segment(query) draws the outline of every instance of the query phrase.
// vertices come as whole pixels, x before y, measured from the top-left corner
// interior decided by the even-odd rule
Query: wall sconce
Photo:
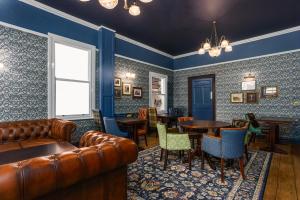
[[[133,79],[137,76],[133,73],[128,73],[130,72],[126,73],[126,78],[131,79]]]
[[[255,76],[250,73],[248,75],[244,76],[244,81],[255,81]]]

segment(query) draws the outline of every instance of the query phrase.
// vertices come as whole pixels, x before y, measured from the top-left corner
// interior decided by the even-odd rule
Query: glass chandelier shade
[[[122,7],[126,10],[128,10],[129,14],[133,16],[137,16],[141,14],[141,10],[139,6],[136,3],[138,0],[134,0],[130,1],[128,0],[124,0],[124,7]],[[114,9],[118,4],[118,0],[98,0],[99,4],[103,7],[107,9]],[[149,3],[153,1],[151,0],[139,0],[140,2],[145,3]],[[80,0],[78,1],[85,2],[92,1],[90,0]],[[133,1],[133,4],[129,5],[128,1],[129,2],[132,3]]]
[[[114,9],[118,4],[118,0],[99,0],[100,5],[107,9]]]
[[[139,6],[138,6],[134,3],[131,7],[130,5],[129,12],[132,16],[136,16],[140,15],[140,11],[141,13],[140,8]]]
[[[227,41],[223,35],[219,40],[217,33],[216,27],[216,23],[214,20],[213,24],[213,28],[212,32],[211,37],[210,39],[205,39],[207,40],[203,43],[198,51],[198,54],[201,55],[205,54],[207,52],[212,57],[217,57],[221,55],[222,50],[223,48],[225,52],[230,52],[232,51],[232,47],[229,42],[228,39]]]

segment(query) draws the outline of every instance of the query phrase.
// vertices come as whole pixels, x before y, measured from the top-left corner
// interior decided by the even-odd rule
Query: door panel
[[[192,106],[191,113],[194,118],[204,120],[214,120],[214,115],[213,94],[212,96],[213,88],[213,78],[197,78],[193,79],[192,78],[191,91],[192,93],[190,97],[192,98],[191,105]]]

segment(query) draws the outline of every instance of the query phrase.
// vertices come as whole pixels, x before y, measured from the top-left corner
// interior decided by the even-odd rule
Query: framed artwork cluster
[[[253,81],[246,81],[242,82],[242,91],[240,92],[234,92],[230,94],[230,102],[233,103],[242,103],[253,104],[258,103],[259,98],[269,98],[278,97],[278,87],[276,86],[267,86],[261,87],[260,95],[259,97],[259,92],[256,91],[256,82],[255,80]]]
[[[132,84],[130,83],[124,83],[121,78],[116,77],[114,80],[114,94],[116,99],[118,99],[122,98],[122,96],[131,96],[135,99],[138,99],[143,97],[142,88],[140,87],[132,87]]]

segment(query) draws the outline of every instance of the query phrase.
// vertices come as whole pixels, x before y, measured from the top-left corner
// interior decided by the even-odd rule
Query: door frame
[[[215,90],[215,74],[210,74],[206,75],[202,75],[198,76],[188,77],[188,115],[191,116],[192,116],[192,81],[196,79],[201,79],[212,78],[212,95],[213,113],[213,119],[216,120],[216,107]]]

